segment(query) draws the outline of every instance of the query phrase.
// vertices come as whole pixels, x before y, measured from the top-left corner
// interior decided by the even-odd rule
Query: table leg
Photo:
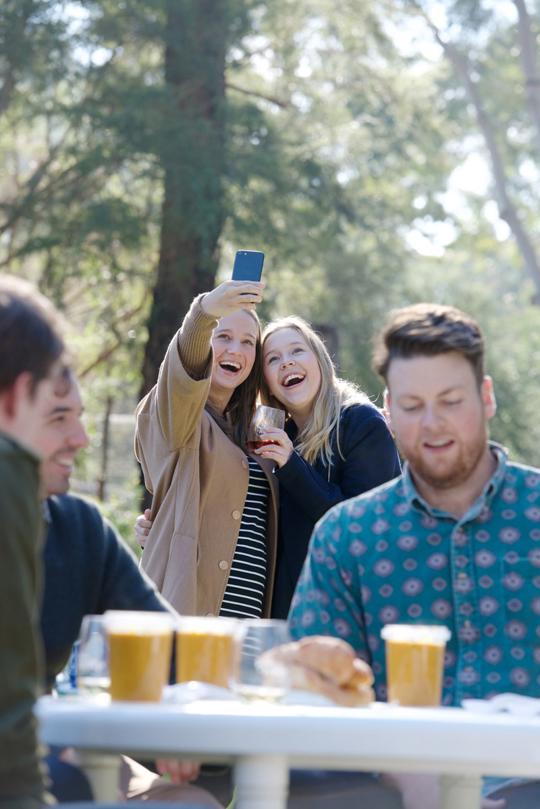
[[[452,775],[443,775],[440,777],[441,793],[441,809],[480,809],[481,801],[481,792],[482,778],[478,776]]]
[[[255,755],[240,757],[236,762],[234,770],[235,792],[236,800],[234,809],[286,809],[286,804],[288,792],[289,770],[286,757],[277,755],[273,756]]]
[[[80,750],[78,755],[81,768],[88,779],[95,802],[117,802],[119,797],[120,756],[113,754],[107,754]]]

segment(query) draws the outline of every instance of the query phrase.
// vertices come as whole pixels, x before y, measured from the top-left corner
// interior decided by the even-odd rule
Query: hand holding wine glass
[[[255,454],[275,461],[280,466],[285,464],[293,450],[293,445],[284,430],[285,422],[285,411],[281,409],[260,405],[256,410],[252,420],[248,434],[248,449]]]

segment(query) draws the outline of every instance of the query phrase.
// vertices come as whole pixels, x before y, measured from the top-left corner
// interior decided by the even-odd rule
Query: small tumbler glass
[[[257,619],[242,621],[244,635],[238,653],[231,686],[233,691],[245,700],[279,701],[286,696],[290,685],[290,675],[287,667],[263,654],[279,646],[291,642],[287,621]]]
[[[86,615],[83,619],[80,632],[77,659],[77,688],[80,693],[87,694],[100,694],[108,691],[110,685],[108,655],[108,646],[103,615]]]

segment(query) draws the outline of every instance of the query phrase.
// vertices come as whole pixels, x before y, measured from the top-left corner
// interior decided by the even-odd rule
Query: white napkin
[[[488,700],[466,699],[462,701],[462,707],[468,710],[479,713],[507,713],[519,716],[528,717],[532,717],[540,714],[540,699],[533,698],[511,693],[502,693]]]
[[[203,682],[197,681],[190,681],[165,687],[163,694],[162,701],[175,704],[183,704],[201,700],[236,700],[237,698],[230,690],[218,686]]]
[[[336,707],[336,703],[321,694],[309,691],[297,689],[293,689],[284,696],[283,704],[288,705],[303,705],[317,707]]]

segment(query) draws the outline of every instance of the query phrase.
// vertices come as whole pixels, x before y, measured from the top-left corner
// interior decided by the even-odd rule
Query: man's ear
[[[10,388],[3,393],[2,398],[2,406],[5,417],[9,420],[15,420],[22,405],[31,400],[32,396],[32,375],[28,372],[22,372],[16,379]]]
[[[497,408],[496,400],[494,390],[493,381],[490,376],[486,375],[483,379],[481,389],[481,394],[485,412],[487,420],[495,416]]]

